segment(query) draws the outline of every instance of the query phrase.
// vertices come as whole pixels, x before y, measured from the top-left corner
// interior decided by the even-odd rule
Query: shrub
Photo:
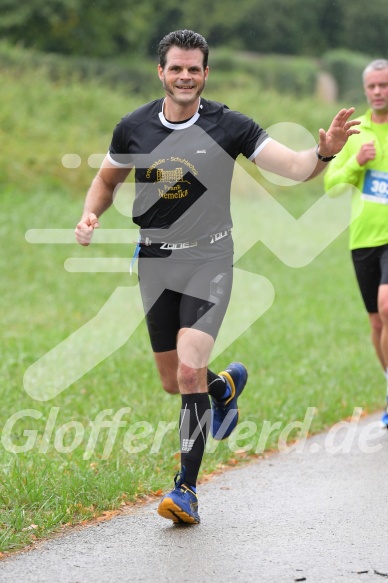
[[[211,65],[216,71],[227,72],[243,72],[254,76],[264,89],[276,91],[282,93],[289,93],[297,96],[310,95],[314,94],[315,90],[318,70],[316,62],[312,59],[301,57],[291,57],[283,55],[260,55],[253,53],[234,52],[227,48],[223,48],[212,51],[211,56]]]
[[[362,74],[365,66],[373,59],[364,54],[352,52],[344,49],[337,49],[329,52],[325,54],[322,60],[322,67],[335,78],[338,86],[338,96],[340,100],[345,100],[354,103],[360,103],[364,101],[364,95],[362,83]]]
[[[0,43],[0,68],[10,68],[23,72],[33,69],[43,69],[52,81],[64,81],[68,80],[79,81],[97,81],[112,87],[121,87],[134,94],[148,95],[160,86],[156,75],[155,66],[151,61],[143,60],[109,60],[84,57],[71,57],[50,53],[41,53],[31,49],[27,50],[17,47],[12,47],[5,43]]]

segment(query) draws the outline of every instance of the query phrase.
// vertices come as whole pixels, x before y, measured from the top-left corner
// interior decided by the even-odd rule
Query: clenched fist
[[[77,225],[75,231],[75,237],[78,243],[84,246],[88,246],[91,242],[92,237],[93,235],[94,229],[99,227],[98,217],[93,213],[91,213],[83,218]]]
[[[376,151],[374,143],[374,141],[370,141],[362,145],[356,157],[357,161],[358,162],[360,166],[364,166],[368,161],[375,159],[376,155]]]

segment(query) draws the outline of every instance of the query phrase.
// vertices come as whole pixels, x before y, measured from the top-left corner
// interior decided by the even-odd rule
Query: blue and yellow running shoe
[[[388,396],[387,399],[387,405],[382,417],[381,420],[382,425],[385,425],[387,428],[388,430]]]
[[[171,519],[175,523],[200,524],[200,518],[198,512],[198,502],[197,495],[183,483],[184,477],[184,472],[176,474],[174,478],[175,488],[163,497],[158,507],[158,514],[167,519]]]
[[[233,362],[228,366],[226,370],[219,373],[219,376],[224,377],[231,392],[231,396],[223,400],[218,400],[212,397],[212,418],[211,433],[213,438],[217,440],[222,440],[227,438],[235,428],[238,422],[239,412],[237,405],[237,399],[241,394],[246,384],[248,378],[248,374],[244,365],[237,362]]]

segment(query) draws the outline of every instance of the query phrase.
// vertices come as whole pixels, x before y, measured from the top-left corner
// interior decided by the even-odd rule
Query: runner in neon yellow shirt
[[[363,300],[370,319],[372,341],[388,382],[388,60],[377,60],[370,63],[363,72],[364,91],[370,108],[360,119],[360,134],[349,141],[331,164],[325,175],[325,186],[329,196],[336,196],[347,190],[343,185],[352,185],[358,188],[352,193],[352,222],[350,226],[350,246],[355,271]],[[388,427],[388,386],[387,388],[387,406],[381,421]]]

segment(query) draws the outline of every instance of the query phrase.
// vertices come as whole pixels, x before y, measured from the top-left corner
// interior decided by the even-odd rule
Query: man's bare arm
[[[317,156],[317,151],[323,157],[329,157],[334,156],[341,151],[350,136],[360,132],[353,127],[361,123],[357,120],[349,120],[349,117],[354,113],[354,108],[341,110],[335,117],[327,131],[319,129],[319,137],[318,150],[314,148],[297,152],[274,140],[269,141],[256,157],[254,161],[260,168],[297,181],[305,181],[315,177],[327,167],[327,162],[321,161]]]
[[[112,164],[106,156],[100,169],[93,181],[86,196],[82,217],[75,230],[75,236],[78,243],[86,246],[90,244],[94,229],[99,227],[98,219],[112,204],[115,191],[121,183],[125,181],[132,168],[120,168]]]

